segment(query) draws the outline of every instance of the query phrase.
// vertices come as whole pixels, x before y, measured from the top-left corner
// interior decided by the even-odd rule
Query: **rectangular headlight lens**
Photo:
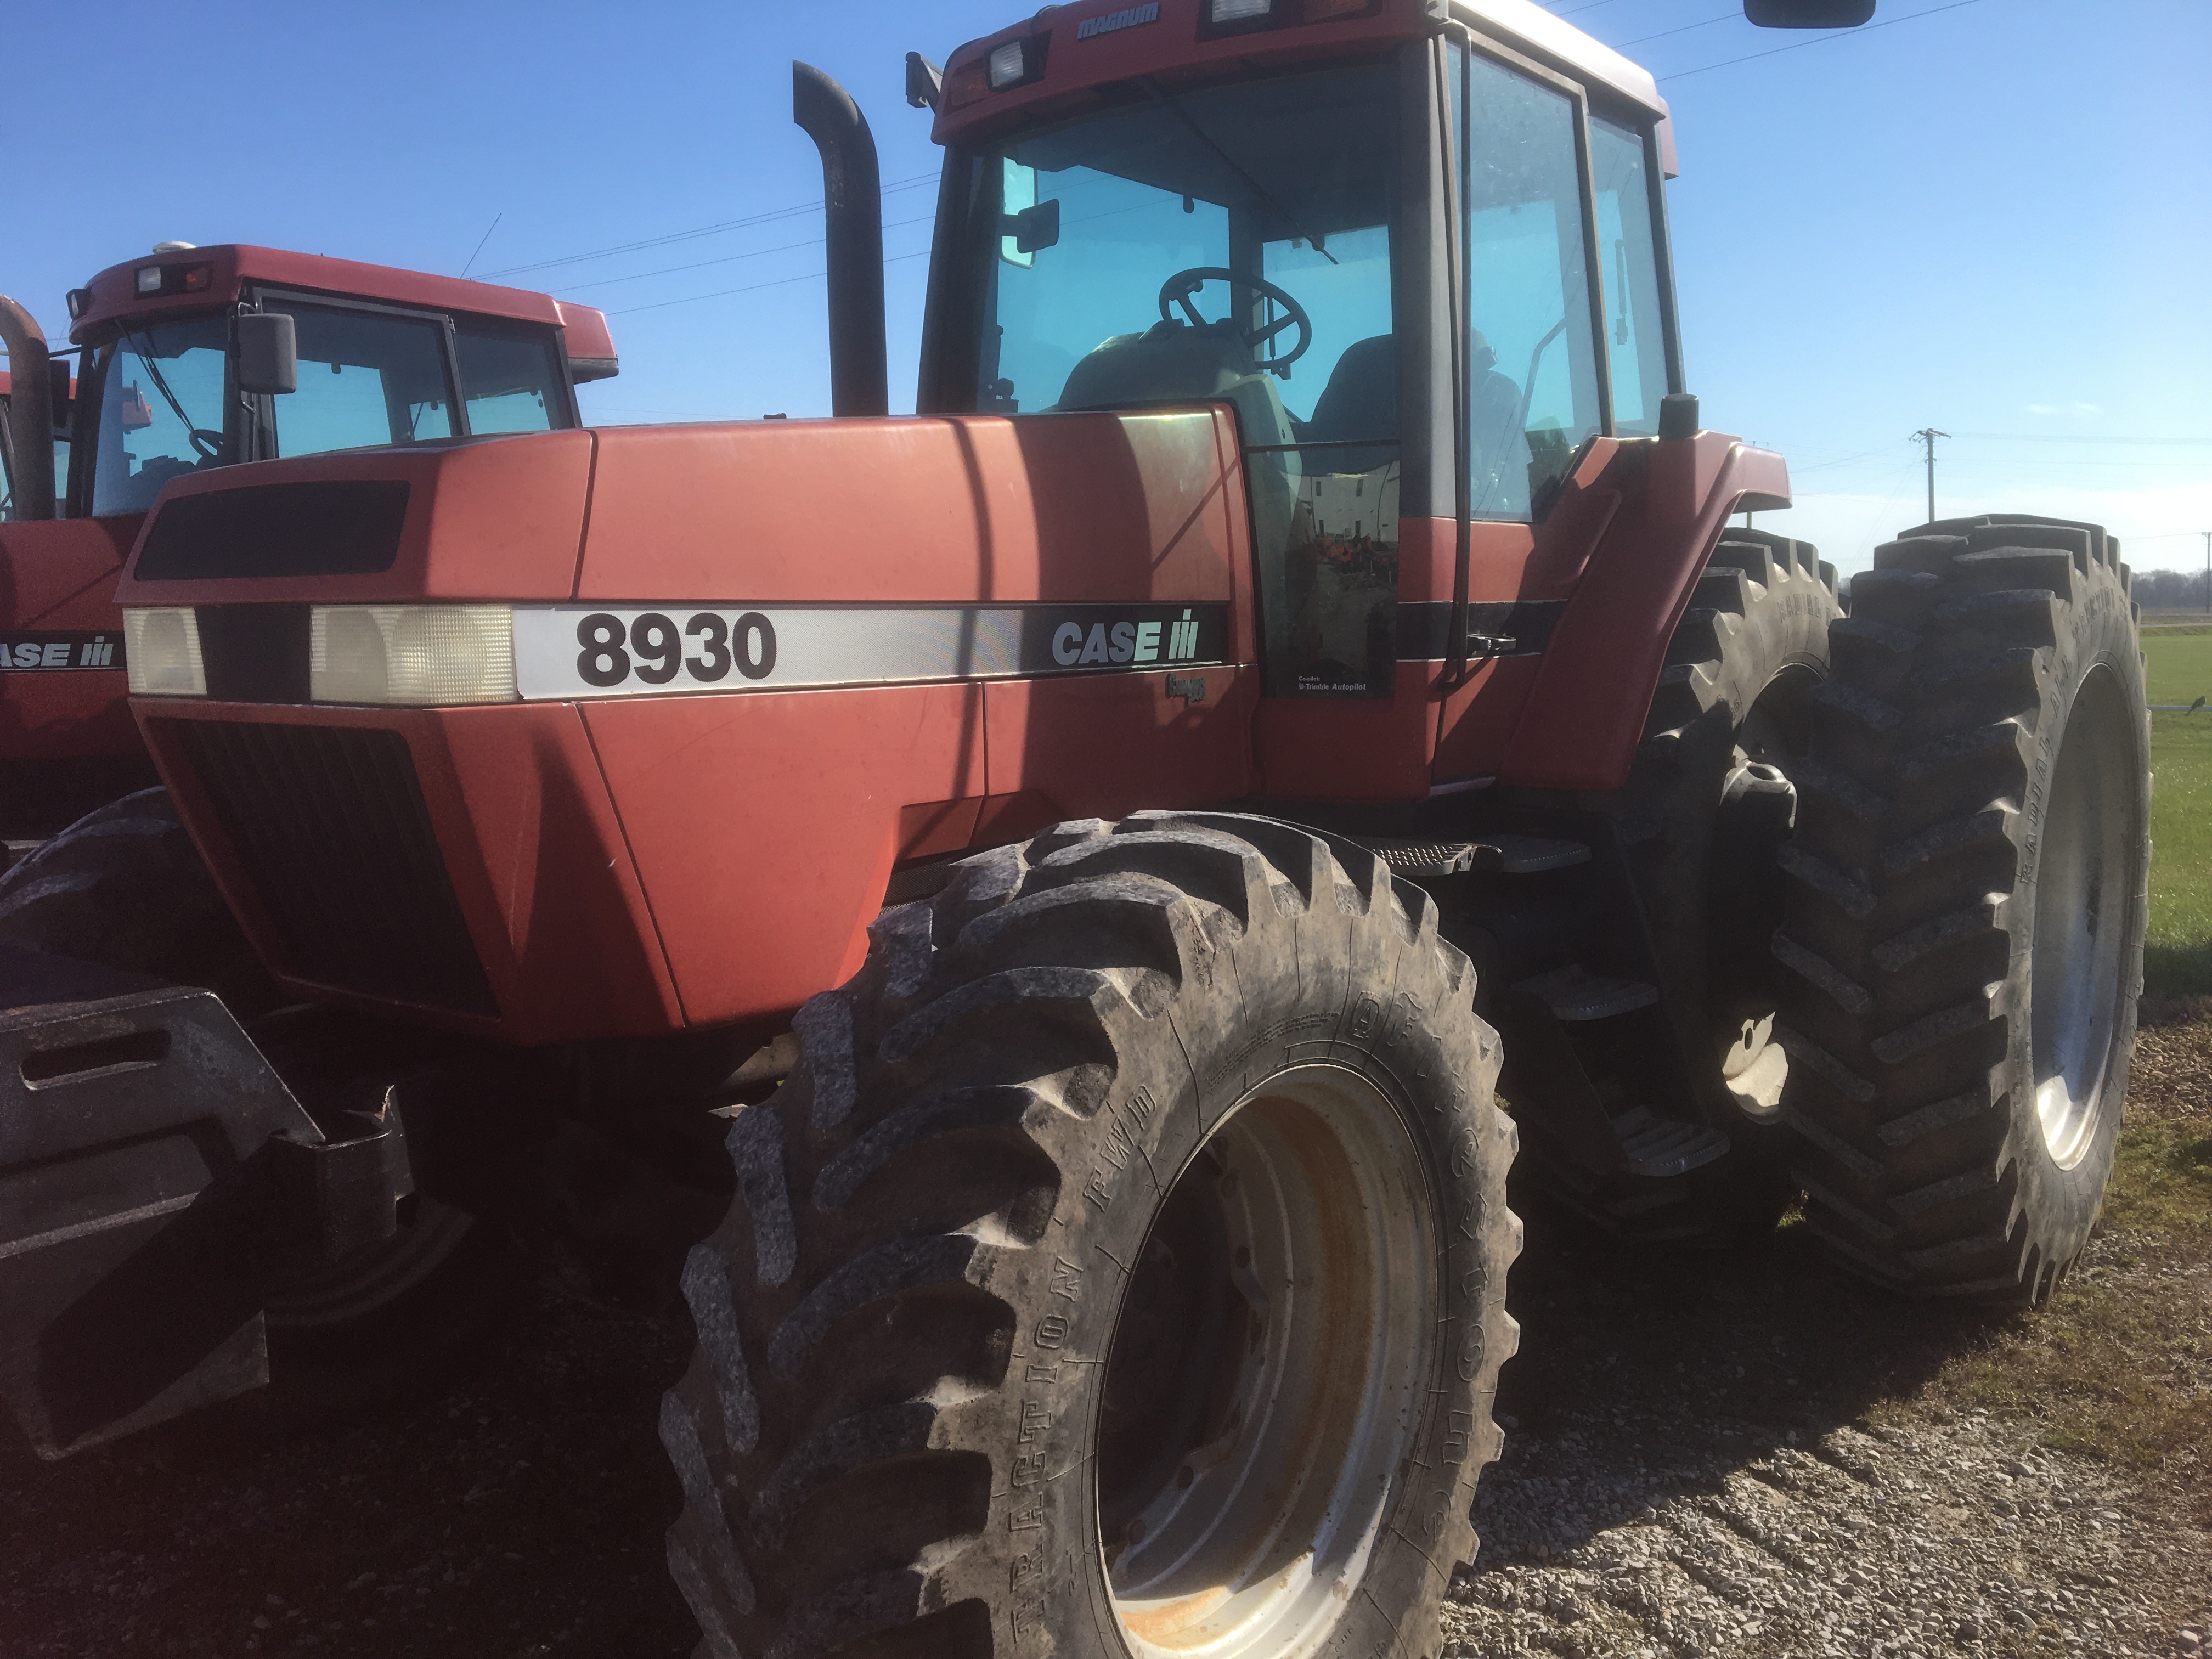
[[[995,90],[1021,82],[1026,74],[1026,65],[1024,40],[1018,39],[1004,42],[992,51],[988,58],[988,78],[991,88]]]
[[[162,268],[157,264],[137,268],[134,276],[135,291],[137,295],[144,295],[160,293],[162,286]]]
[[[1210,0],[1208,21],[1216,25],[1248,21],[1269,15],[1273,9],[1273,0]]]
[[[348,605],[311,608],[310,695],[314,702],[362,704],[444,706],[516,701],[512,607],[501,605]]]
[[[124,616],[128,688],[132,695],[204,696],[207,691],[196,612],[191,607],[126,608]]]

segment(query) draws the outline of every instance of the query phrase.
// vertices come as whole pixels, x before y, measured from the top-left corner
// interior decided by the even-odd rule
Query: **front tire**
[[[1437,933],[1434,905],[1371,854],[1267,819],[1144,813],[1115,826],[1082,822],[965,861],[938,896],[885,911],[860,975],[801,1012],[806,1060],[778,1096],[739,1116],[729,1139],[741,1189],[724,1228],[692,1254],[684,1280],[700,1345],[661,1419],[686,1504],[669,1538],[671,1565],[715,1656],[1044,1654],[1433,1654],[1446,1580],[1475,1550],[1470,1514],[1475,1474],[1498,1451],[1490,1401],[1516,1332],[1502,1301],[1520,1230],[1503,1201],[1513,1133],[1492,1102],[1498,1042],[1472,1013],[1472,969]]]
[[[326,1098],[327,1081],[380,1039],[356,1035],[349,1049],[312,1022],[300,1036],[274,1006],[278,993],[210,875],[165,788],[140,791],[94,811],[45,842],[0,878],[0,942],[216,991],[327,1133],[337,1139],[362,1132],[360,1123]],[[407,1399],[434,1389],[499,1328],[526,1289],[532,1269],[512,1231],[417,1194],[404,1200],[395,1237],[270,1293],[265,1307],[273,1396],[284,1407],[316,1417]]]
[[[2125,1092],[2142,969],[2148,857],[2148,722],[2137,630],[2117,547],[2098,526],[1990,518],[1934,525],[1877,550],[1875,569],[1854,581],[1851,620],[1836,626],[1837,676],[1826,690],[1788,867],[1794,880],[1774,952],[1794,971],[1783,1015],[1793,1061],[1787,1113],[1798,1134],[1808,1222],[1841,1255],[1874,1278],[1912,1291],[2004,1302],[2041,1301],[2080,1255],[2100,1212]]]

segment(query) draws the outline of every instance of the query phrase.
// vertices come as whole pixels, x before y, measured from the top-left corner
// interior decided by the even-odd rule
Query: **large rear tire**
[[[801,1012],[805,1060],[775,1097],[739,1116],[729,1139],[740,1188],[723,1229],[693,1252],[684,1278],[699,1346],[660,1423],[686,1501],[669,1538],[670,1564],[714,1656],[1154,1654],[1433,1656],[1447,1579],[1475,1550],[1470,1511],[1476,1473],[1498,1449],[1490,1410],[1498,1365],[1516,1343],[1502,1297],[1520,1232],[1503,1199],[1513,1131],[1492,1103],[1498,1042],[1472,1012],[1469,964],[1437,936],[1434,904],[1370,854],[1289,825],[1232,815],[1142,814],[1119,823],[1076,823],[963,862],[939,895],[884,912],[859,977]]]
[[[1876,551],[1876,569],[1855,580],[1851,620],[1836,626],[1836,677],[1826,689],[1789,867],[1793,880],[1776,954],[1794,971],[1783,1018],[1794,1062],[1787,1114],[1798,1133],[1808,1222],[1842,1256],[1875,1279],[1917,1291],[2003,1301],[2041,1300],[2080,1255],[2099,1213],[2125,1092],[2141,978],[2148,857],[2148,721],[2137,629],[2116,545],[2099,527],[2038,520],[1989,519],[1931,525]]]

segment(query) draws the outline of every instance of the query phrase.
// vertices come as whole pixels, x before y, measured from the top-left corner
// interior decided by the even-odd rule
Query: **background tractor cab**
[[[163,243],[153,257],[107,269],[68,296],[77,375],[47,360],[35,323],[9,301],[0,321],[16,382],[8,449],[9,496],[0,528],[0,836],[16,844],[46,836],[100,804],[156,781],[125,704],[125,662],[114,583],[147,510],[168,480],[267,458],[577,427],[576,385],[617,374],[617,357],[601,312],[501,286],[259,247]],[[52,455],[31,433],[21,382],[32,362],[51,381]]]

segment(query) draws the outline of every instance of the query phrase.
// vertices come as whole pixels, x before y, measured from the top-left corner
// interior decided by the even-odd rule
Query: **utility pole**
[[[1911,441],[1922,441],[1925,447],[1928,487],[1928,522],[1933,523],[1936,519],[1935,483],[1935,460],[1934,442],[1936,438],[1947,438],[1952,434],[1930,428],[1919,430],[1911,434]]]
[[[2212,615],[2212,531],[2203,532],[2206,541],[2206,609],[2208,615]]]

